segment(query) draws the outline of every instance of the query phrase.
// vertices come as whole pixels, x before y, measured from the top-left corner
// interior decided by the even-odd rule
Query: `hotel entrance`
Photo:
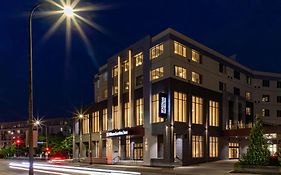
[[[228,150],[229,154],[229,159],[238,159],[240,154],[239,147],[239,143],[229,143],[229,152]]]

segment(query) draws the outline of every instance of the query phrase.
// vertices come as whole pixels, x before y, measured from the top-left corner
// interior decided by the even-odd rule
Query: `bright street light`
[[[74,10],[73,12],[74,9],[70,6],[65,6],[63,9],[64,15],[66,15],[66,16],[71,18],[72,17],[74,16]]]

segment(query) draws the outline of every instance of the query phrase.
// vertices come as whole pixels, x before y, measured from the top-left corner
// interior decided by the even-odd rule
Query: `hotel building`
[[[227,57],[172,29],[168,29],[152,37],[148,36],[144,38],[108,59],[107,63],[100,68],[94,79],[94,90],[95,98],[93,103],[83,109],[83,113],[74,117],[74,142],[73,151],[74,159],[111,164],[122,162],[139,162],[144,165],[153,166],[165,166],[184,165],[215,160],[237,158],[247,149],[248,135],[256,116],[261,115],[266,127],[267,137],[271,144],[270,148],[272,152],[277,149],[278,133],[277,125],[281,124],[281,74],[255,71],[239,63],[232,58]]]

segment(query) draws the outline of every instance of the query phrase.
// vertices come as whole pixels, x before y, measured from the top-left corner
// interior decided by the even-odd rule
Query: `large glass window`
[[[85,115],[82,120],[82,129],[83,133],[82,131],[83,134],[88,134],[89,132],[89,115]]]
[[[153,69],[151,72],[151,80],[154,80],[164,76],[164,72],[163,67],[158,67],[160,68]]]
[[[174,66],[175,73],[174,71],[175,75],[175,76],[179,77],[183,79],[186,79],[186,69],[182,67],[176,66]]]
[[[104,131],[108,130],[107,119],[107,109],[105,109],[107,108],[103,109],[102,113],[103,117],[102,119],[103,121],[103,131]]]
[[[124,120],[125,124],[124,123],[125,127],[131,127],[131,123],[130,108],[129,103],[125,103],[124,106],[124,118],[125,116]]]
[[[162,117],[161,119],[159,116],[159,96],[158,94],[154,94],[152,97],[152,123],[164,122],[162,121],[164,121]]]
[[[212,126],[219,126],[219,103],[214,101],[211,101],[210,99],[209,104],[209,125]]]
[[[212,157],[218,157],[218,137],[210,137],[209,140],[209,156]]]
[[[141,52],[137,54],[133,57],[135,58],[135,63],[136,67],[141,66],[143,63],[143,53]]]
[[[99,111],[97,111],[93,113],[92,124],[92,132],[99,132],[100,131],[99,128]]]
[[[176,41],[174,41],[174,53],[180,55],[184,57],[186,57],[186,47],[182,44]]]
[[[118,119],[118,106],[113,106],[112,109],[112,129],[120,129],[120,127],[119,123],[120,123]]]
[[[164,51],[164,47],[162,43],[157,45],[156,45],[150,49],[150,59],[153,59],[158,57],[162,54],[163,54]]]
[[[123,72],[125,72],[129,70],[129,61],[127,60],[123,62]]]
[[[143,98],[139,98],[141,99],[137,99],[136,102],[136,125],[138,126],[143,125],[144,113],[144,109]]]
[[[193,50],[192,51],[192,61],[199,63],[201,62],[200,57],[200,55],[197,51]]]
[[[187,120],[187,108],[186,95],[185,93],[175,92],[174,93],[174,121],[182,122],[186,122]]]
[[[192,138],[192,157],[195,158],[199,158],[203,157],[203,137],[201,136],[197,136],[193,135]]]
[[[114,66],[112,70],[112,77],[116,77],[118,74],[118,66]]]
[[[201,84],[202,79],[200,74],[196,73],[197,72],[192,72],[192,82],[194,82],[200,84]]]
[[[203,99],[199,97],[193,96],[192,97],[192,123],[195,124],[203,124]]]

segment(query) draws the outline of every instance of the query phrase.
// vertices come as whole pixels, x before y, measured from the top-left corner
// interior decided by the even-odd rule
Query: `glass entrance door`
[[[136,160],[143,160],[143,143],[136,143],[134,144],[133,155],[133,159]]]
[[[240,152],[239,151],[239,143],[229,143],[229,159],[238,159],[239,157]]]

